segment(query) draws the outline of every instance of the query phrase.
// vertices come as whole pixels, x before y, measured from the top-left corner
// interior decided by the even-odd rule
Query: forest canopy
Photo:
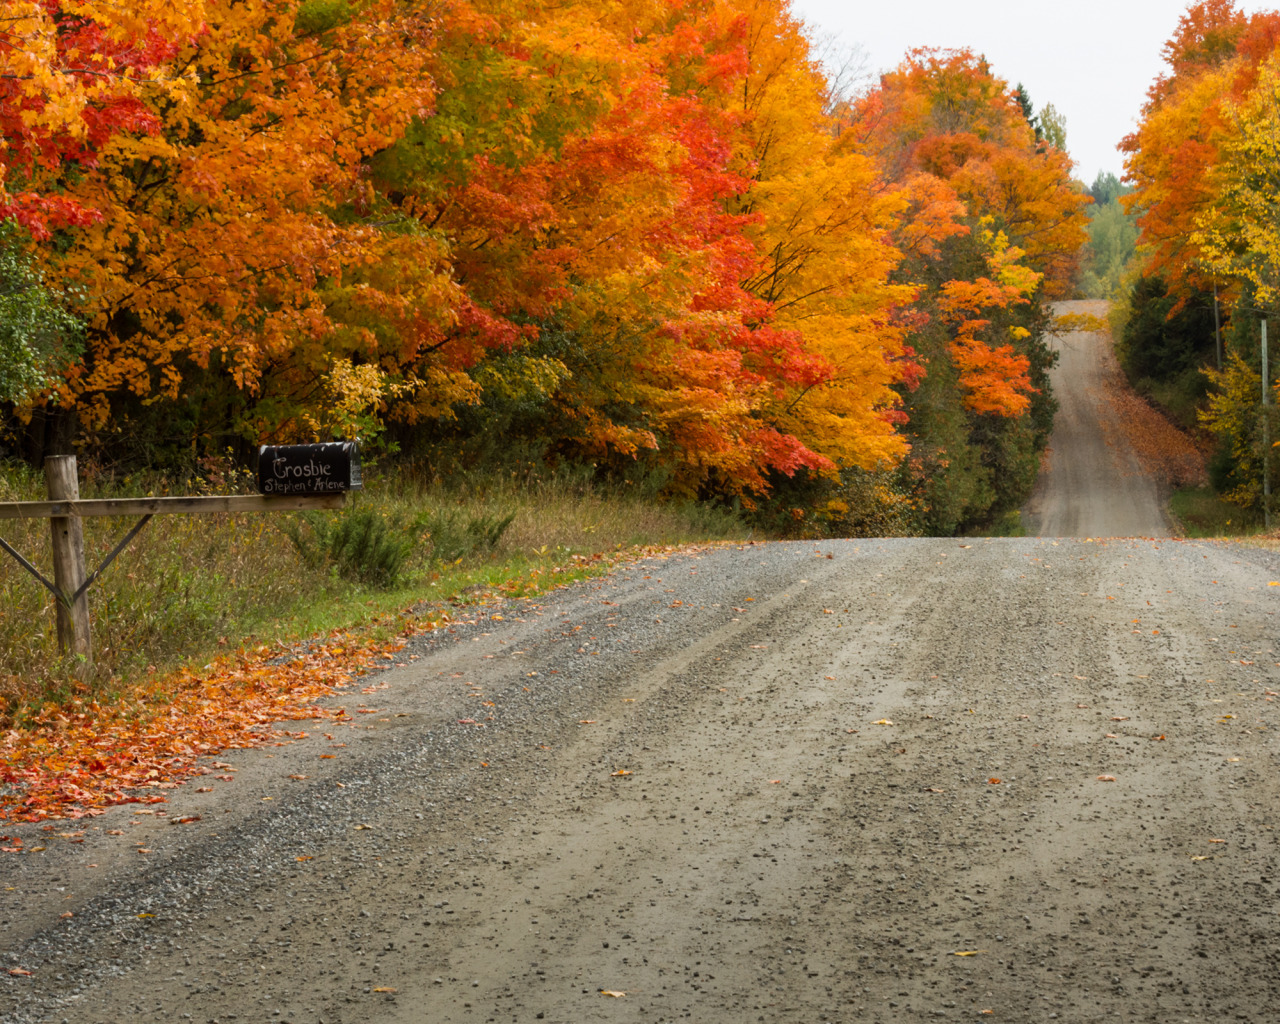
[[[858,95],[839,94],[785,0],[686,0],[552,4],[521,0],[193,0],[189,3],[11,0],[0,28],[0,300],[20,311],[0,338],[0,445],[31,462],[58,448],[158,466],[259,443],[360,437],[370,449],[424,461],[437,473],[511,461],[592,466],[599,475],[657,480],[665,493],[739,501],[834,530],[951,531],[1018,506],[1027,493],[1052,420],[1045,302],[1073,289],[1091,197],[1072,181],[1061,118],[1050,105],[1040,112],[970,50],[917,51]]]

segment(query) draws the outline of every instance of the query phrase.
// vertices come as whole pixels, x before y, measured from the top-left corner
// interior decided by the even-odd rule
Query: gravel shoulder
[[[354,723],[283,747],[224,755],[234,780],[175,790],[162,817],[119,808],[83,828],[48,831],[45,851],[0,859],[2,961],[31,975],[0,974],[0,1018],[7,1022],[230,1021],[916,1021],[985,1019],[1089,1021],[1272,1020],[1280,998],[1276,607],[1280,560],[1270,552],[1201,542],[1023,540],[870,541],[730,547],[643,563],[535,604],[510,605],[422,642],[347,702]]]

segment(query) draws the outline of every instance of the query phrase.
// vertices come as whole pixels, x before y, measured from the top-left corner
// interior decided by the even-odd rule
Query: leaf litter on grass
[[[286,664],[273,664],[279,652],[267,647],[220,659],[201,673],[186,668],[109,706],[82,700],[44,710],[29,728],[13,728],[0,737],[0,820],[35,821],[92,816],[115,804],[165,802],[156,790],[173,788],[192,776],[203,777],[210,769],[201,759],[228,749],[244,749],[305,738],[308,733],[280,728],[278,723],[305,720],[341,720],[347,717],[346,709],[322,707],[316,702],[337,693],[369,669],[385,654],[402,649],[406,639],[372,640],[339,630]],[[422,630],[411,625],[405,633]]]
[[[281,661],[280,650],[266,646],[219,658],[201,670],[183,669],[138,688],[109,704],[80,699],[48,707],[21,728],[11,728],[0,736],[0,821],[35,822],[96,816],[118,804],[168,802],[160,793],[211,772],[200,760],[229,749],[245,749],[306,739],[307,733],[277,727],[285,722],[349,719],[345,709],[322,707],[316,702],[335,695],[375,667],[387,667],[387,656],[403,649],[410,638],[450,623],[451,616],[432,610],[433,617],[407,621],[395,615],[374,621],[366,631],[336,630],[301,647],[288,661]],[[645,545],[578,559],[600,569],[651,558],[665,559],[677,553],[695,554],[720,545],[713,544]],[[510,598],[527,597],[563,586],[553,576],[570,570],[556,568],[545,578],[540,571],[494,585],[495,594]],[[393,621],[401,628],[393,639],[377,639],[373,634]],[[20,840],[0,852],[22,852]]]

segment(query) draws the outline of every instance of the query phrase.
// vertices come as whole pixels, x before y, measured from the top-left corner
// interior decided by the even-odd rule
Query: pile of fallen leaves
[[[1116,417],[1114,422],[1104,419],[1103,428],[1109,445],[1127,444],[1140,461],[1145,471],[1169,487],[1206,486],[1208,478],[1204,456],[1190,436],[1175,425],[1162,413],[1133,391],[1114,358],[1108,358],[1105,370],[1105,391]],[[1113,436],[1117,429],[1121,437]]]
[[[36,821],[92,816],[115,804],[164,802],[161,790],[176,788],[185,777],[209,771],[198,759],[223,750],[284,743],[307,735],[280,728],[278,723],[342,718],[346,710],[319,706],[316,701],[332,695],[404,646],[405,638],[378,641],[340,631],[302,648],[282,663],[280,650],[264,647],[221,659],[200,672],[183,670],[107,706],[85,700],[47,709],[26,727],[10,729],[0,740],[0,820]],[[406,636],[421,627],[407,626]]]

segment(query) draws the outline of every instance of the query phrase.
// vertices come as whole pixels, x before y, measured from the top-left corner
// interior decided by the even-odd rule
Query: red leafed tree
[[[187,86],[168,65],[182,40],[191,38],[202,29],[203,3],[164,4],[149,0],[124,4],[102,0],[9,0],[0,16],[0,132],[6,144],[0,152],[0,218],[14,218],[39,239],[47,238],[51,228],[89,224],[99,213],[58,193],[57,182],[68,164],[87,170],[97,166],[97,154],[116,133],[149,134],[159,131],[162,121],[143,99]]]

